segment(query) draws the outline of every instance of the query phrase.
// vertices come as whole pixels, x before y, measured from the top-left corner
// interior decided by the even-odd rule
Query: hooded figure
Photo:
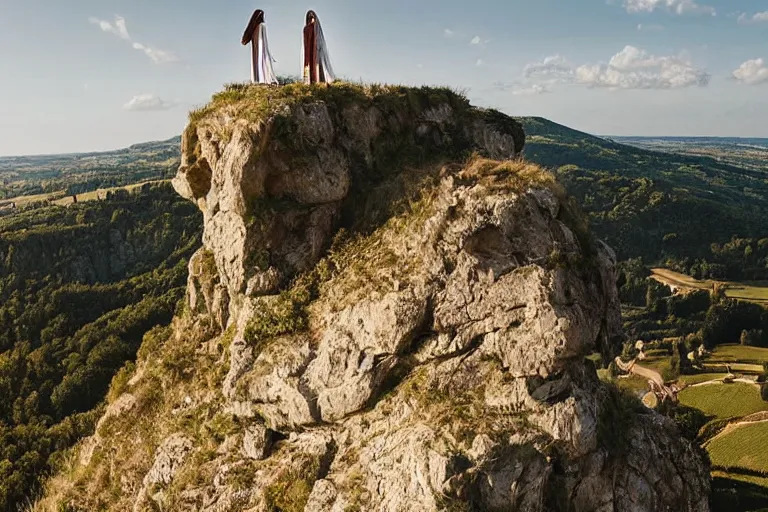
[[[259,9],[254,12],[244,33],[241,41],[244,46],[252,42],[251,77],[252,83],[269,84],[277,84],[278,81],[272,67],[273,59],[269,50],[267,39],[266,28],[264,21],[264,11]]]
[[[306,24],[303,33],[303,80],[305,84],[318,83],[329,83],[334,81],[335,77],[331,66],[327,48],[322,29],[319,19],[314,11],[310,10],[306,16]]]

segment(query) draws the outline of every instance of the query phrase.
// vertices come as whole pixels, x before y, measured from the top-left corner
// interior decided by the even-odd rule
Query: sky
[[[474,104],[498,109],[511,115],[536,115],[597,135],[736,136],[768,137],[768,0],[311,0],[265,0],[257,2],[237,0],[0,0],[0,156],[108,150],[179,135],[185,126],[188,110],[206,103],[225,83],[247,81],[250,76],[250,50],[239,43],[254,8],[264,9],[269,42],[278,75],[300,74],[301,34],[306,9],[316,10],[322,23],[334,69],[340,77],[357,81],[451,86],[464,91]]]

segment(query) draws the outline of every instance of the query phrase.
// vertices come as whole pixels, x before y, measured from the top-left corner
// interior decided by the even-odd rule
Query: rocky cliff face
[[[190,263],[187,311],[170,328],[148,334],[135,373],[115,379],[107,413],[64,473],[52,480],[38,510],[123,510],[286,511],[575,510],[708,510],[709,475],[697,447],[682,439],[673,423],[598,381],[594,366],[584,357],[596,348],[610,356],[621,336],[613,251],[590,236],[583,219],[548,173],[517,158],[523,142],[519,125],[499,114],[470,108],[461,98],[442,90],[360,89],[341,85],[325,89],[230,89],[196,117],[184,136],[184,157],[174,185],[181,194],[197,203],[205,215],[204,246]],[[465,163],[451,163],[468,151],[480,152]]]

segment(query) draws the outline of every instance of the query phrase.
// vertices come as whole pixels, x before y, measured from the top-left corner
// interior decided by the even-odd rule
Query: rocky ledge
[[[622,339],[613,250],[591,236],[582,215],[549,173],[518,158],[524,142],[518,123],[498,113],[471,108],[464,99],[446,90],[355,87],[342,84],[328,88],[230,88],[194,116],[183,140],[184,158],[174,184],[179,193],[200,205],[205,219],[203,246],[190,263],[187,309],[170,328],[148,334],[135,369],[113,384],[112,400],[94,436],[82,444],[69,472],[52,480],[38,510],[111,510],[386,511],[441,510],[708,511],[709,473],[699,448],[682,438],[673,422],[601,382],[586,355],[597,349],[610,358]]]

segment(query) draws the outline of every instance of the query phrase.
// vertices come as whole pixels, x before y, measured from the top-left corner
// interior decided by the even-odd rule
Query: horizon
[[[109,148],[101,150],[81,151],[74,151],[58,153],[38,153],[22,154],[0,155],[0,160],[5,160],[19,158],[52,157],[59,156],[77,156],[108,153],[125,150],[137,145],[157,143],[165,143],[181,137],[181,133],[166,138],[137,141],[125,146]],[[577,127],[567,126],[547,118],[542,118],[547,121],[597,138],[607,139],[616,138],[659,138],[682,139],[693,139],[697,138],[706,139],[742,139],[763,140],[768,141],[768,137],[736,136],[677,135],[636,135],[596,134],[577,129]],[[531,118],[540,117],[542,116],[518,116],[516,117]]]
[[[189,109],[204,103],[226,83],[247,81],[250,72],[249,51],[238,41],[254,8],[263,8],[278,75],[297,75],[301,48],[300,33],[306,8],[314,8],[321,17],[335,71],[344,80],[412,85],[443,85],[465,90],[473,105],[495,108],[512,116],[538,116],[587,133],[612,133],[616,136],[665,136],[658,133],[677,133],[681,137],[723,137],[768,138],[768,94],[768,53],[764,43],[768,27],[767,6],[758,0],[603,0],[576,5],[565,0],[546,0],[534,4],[517,0],[477,0],[470,11],[457,1],[426,0],[416,5],[400,0],[376,6],[376,23],[369,23],[371,8],[351,0],[318,0],[304,6],[270,0],[257,3],[235,0],[223,6],[209,0],[140,5],[124,0],[83,0],[73,7],[49,0],[30,5],[22,0],[7,0],[0,22],[0,61],[7,62],[6,76],[15,77],[0,84],[0,156],[71,154],[111,151],[143,141],[168,139],[183,131]],[[29,33],[47,33],[44,39],[29,38]]]

